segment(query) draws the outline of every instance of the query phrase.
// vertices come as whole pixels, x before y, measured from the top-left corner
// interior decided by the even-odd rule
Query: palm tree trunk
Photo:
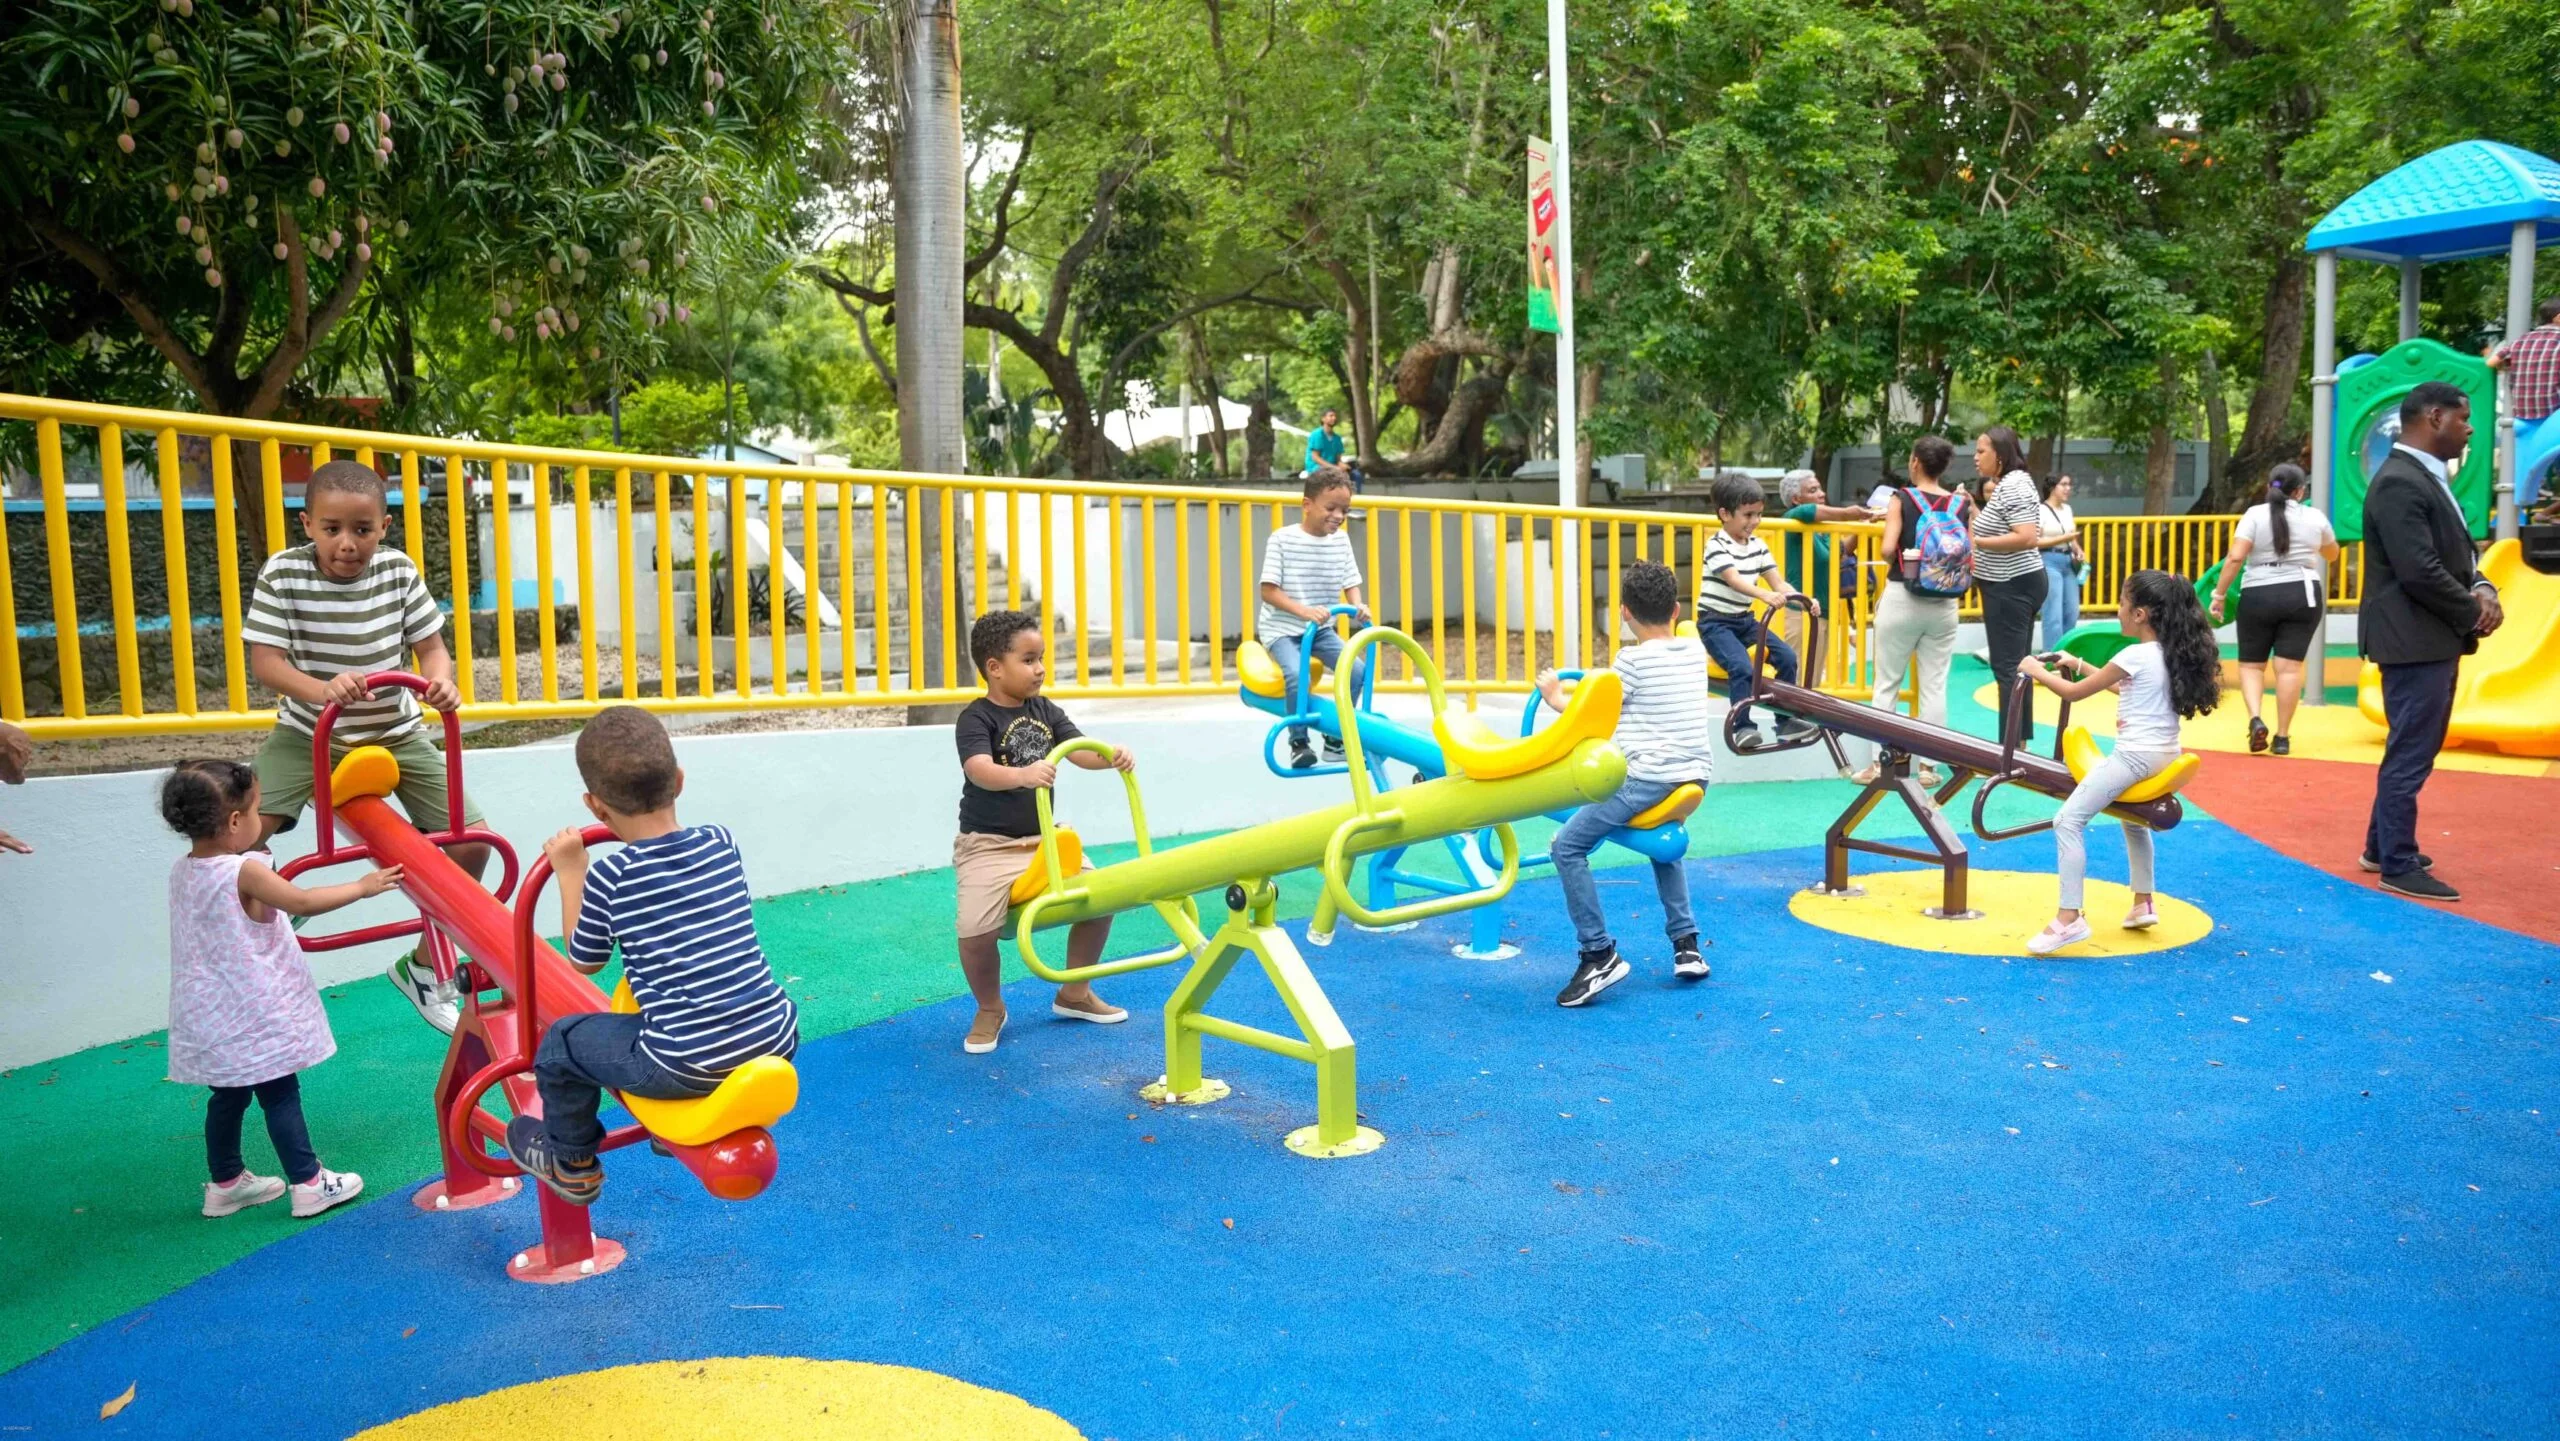
[[[955,475],[965,468],[963,291],[966,241],[959,42],[955,0],[915,0],[899,51],[899,124],[892,180],[893,185],[901,466],[911,472]],[[926,505],[918,534],[926,550],[923,595],[915,597],[911,620],[924,627],[925,674],[917,679],[929,687],[967,684],[972,670],[964,653],[956,673],[947,673],[943,661],[940,505]],[[957,608],[966,620],[967,596]]]

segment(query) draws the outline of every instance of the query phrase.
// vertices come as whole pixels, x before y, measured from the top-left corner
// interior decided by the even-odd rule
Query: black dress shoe
[[[2382,869],[2379,860],[2368,852],[2359,857],[2360,868],[2369,873],[2379,873]],[[2432,871],[2432,857],[2422,853],[2416,857],[2418,869],[2425,871]]]
[[[2382,889],[2413,899],[2441,902],[2452,902],[2461,899],[2458,890],[2423,870],[2416,870],[2398,875],[2384,875],[2379,882]]]

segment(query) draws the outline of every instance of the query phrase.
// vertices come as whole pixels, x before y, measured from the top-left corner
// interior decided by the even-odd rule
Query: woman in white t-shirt
[[[2250,752],[2290,755],[2289,729],[2304,684],[2306,658],[2322,627],[2325,575],[2340,549],[2327,516],[2299,502],[2308,482],[2301,467],[2283,463],[2271,468],[2265,500],[2246,511],[2237,525],[2209,611],[2216,626],[2225,622],[2227,597],[2236,574],[2240,576],[2238,619],[2241,690],[2247,708]],[[2273,737],[2260,713],[2271,652],[2276,673],[2277,714]]]
[[[2079,678],[2067,681],[2035,656],[2021,662],[2021,672],[2068,700],[2079,701],[2108,688],[2118,692],[2115,749],[2082,779],[2054,819],[2060,898],[2055,919],[2026,943],[2029,954],[2043,955],[2092,937],[2084,911],[2086,825],[2131,788],[2159,772],[2180,755],[2180,717],[2209,714],[2220,701],[2220,656],[2214,635],[2189,581],[2168,572],[2144,569],[2128,577],[2120,591],[2119,622],[2124,634],[2136,641],[2099,668],[2066,653],[2055,660]],[[2152,834],[2146,826],[2124,821],[2133,906],[2121,925],[2131,931],[2155,925]]]
[[[2041,643],[2047,650],[2058,648],[2063,638],[2080,623],[2080,585],[2079,568],[2083,555],[2071,502],[2075,485],[2069,475],[2051,473],[2040,482],[2039,547],[2048,578],[2047,595],[2040,612]]]

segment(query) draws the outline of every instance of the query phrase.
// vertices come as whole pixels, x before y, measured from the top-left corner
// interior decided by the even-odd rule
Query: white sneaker
[[[431,970],[416,963],[414,952],[397,957],[386,970],[386,976],[429,1024],[443,1034],[451,1036],[458,1027],[460,1008],[458,980],[438,981]]]
[[[285,1195],[288,1186],[281,1178],[259,1176],[245,1170],[229,1184],[206,1183],[201,1214],[209,1218],[225,1217],[247,1208],[268,1203]]]
[[[2157,925],[2159,919],[2156,909],[2151,906],[2143,906],[2130,911],[2122,923],[2121,928],[2130,931],[2147,930]]]
[[[2030,954],[2040,956],[2091,939],[2092,931],[2084,916],[2063,927],[2050,923],[2026,943]]]
[[[323,1168],[310,1183],[292,1185],[292,1215],[297,1218],[308,1218],[356,1198],[363,1191],[363,1179],[355,1173],[339,1173]]]

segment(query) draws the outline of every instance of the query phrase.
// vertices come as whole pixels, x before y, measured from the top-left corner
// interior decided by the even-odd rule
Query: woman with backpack
[[[1871,704],[1886,711],[1896,708],[1905,675],[1917,655],[1920,720],[1930,724],[1946,725],[1946,684],[1958,628],[1957,610],[1971,583],[1970,505],[1966,497],[1941,482],[1954,456],[1954,446],[1942,437],[1924,434],[1912,443],[1908,466],[1909,485],[1890,489],[1886,497],[1881,553],[1891,561],[1891,581],[1883,589],[1873,626],[1876,684]],[[1923,785],[1935,786],[1941,777],[1924,762],[1913,773]],[[1880,768],[1873,761],[1851,778],[1861,783],[1874,781]]]
[[[2048,574],[2039,553],[2041,534],[2039,493],[2026,467],[2025,449],[2016,431],[2006,426],[1993,426],[1981,434],[1974,444],[1974,461],[1983,491],[1972,527],[1974,581],[1981,596],[1982,620],[1995,684],[2002,736],[2006,737],[2020,661],[2033,649],[2034,630],[2048,591]]]

